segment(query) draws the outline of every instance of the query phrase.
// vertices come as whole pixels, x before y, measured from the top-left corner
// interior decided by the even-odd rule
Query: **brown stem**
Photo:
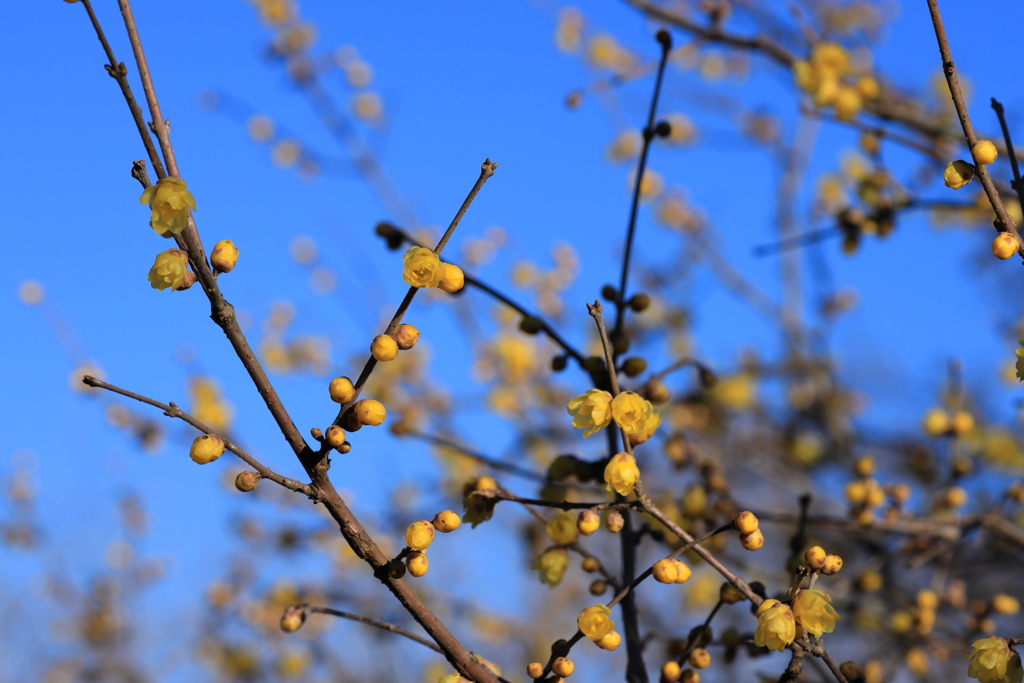
[[[978,140],[972,125],[960,85],[942,20],[937,0],[927,0],[929,10],[935,32],[943,67],[943,71],[969,150],[973,149]],[[985,165],[976,163],[975,171],[997,216],[997,230],[1011,232],[1018,240],[1018,254],[1024,257],[1024,244],[1013,220],[1007,213],[1002,201]]]
[[[1021,178],[1018,160],[1015,153],[1006,119],[1003,105],[994,98],[991,98],[991,105],[997,116],[1004,138],[1008,157],[1010,162],[1014,180],[1010,184],[1016,192],[1021,206],[1024,206],[1024,183]]]
[[[162,179],[166,176],[166,172],[152,139],[142,111],[135,99],[127,79],[127,69],[123,62],[118,62],[107,40],[100,24],[92,8],[90,0],[81,0],[85,8],[98,38],[105,52],[109,62],[106,66],[108,74],[116,80],[128,106],[150,160],[158,177]]]
[[[318,499],[317,492],[310,486],[289,478],[279,475],[263,465],[227,438],[182,410],[174,403],[164,404],[142,395],[126,390],[93,377],[86,374],[81,381],[89,386],[107,390],[152,406],[162,410],[166,416],[180,419],[206,434],[214,434],[220,437],[224,442],[226,449],[236,455],[260,474],[262,478],[272,481],[286,488],[301,493],[314,500]]]
[[[604,323],[602,314],[603,308],[599,300],[595,300],[594,304],[587,303],[587,310],[594,319],[598,329],[608,370],[612,397],[619,395],[619,388],[612,350]],[[621,437],[625,451],[631,455],[633,451],[632,445],[625,430],[620,428]]]
[[[316,613],[334,616],[355,621],[404,636],[439,653],[444,654],[440,647],[434,643],[399,626],[386,622],[330,608],[301,604],[293,607],[303,608],[310,613]]]
[[[487,158],[482,164],[479,176],[442,237],[434,249],[435,254],[440,255],[451,236],[476,196],[486,181],[493,175],[498,163]],[[333,424],[340,424],[346,411],[358,398],[377,363],[376,359],[372,355],[365,364],[354,387],[354,395],[350,402],[341,406]],[[419,288],[411,287],[406,295],[383,334],[391,334],[396,330]]]
[[[656,35],[662,51],[656,74],[656,80],[648,114],[647,124],[643,132],[643,143],[637,169],[626,237],[624,247],[619,286],[616,295],[616,315],[614,331],[618,332],[622,329],[626,307],[626,288],[628,279],[631,255],[634,238],[643,177],[651,142],[657,134],[655,128],[655,117],[667,59],[672,45],[671,35],[666,29],[660,29]]]

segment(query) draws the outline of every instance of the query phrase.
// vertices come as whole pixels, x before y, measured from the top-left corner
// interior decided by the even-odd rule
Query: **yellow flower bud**
[[[239,253],[237,248],[231,240],[221,240],[215,244],[210,256],[210,261],[215,271],[222,273],[229,273],[236,265]]]
[[[737,588],[729,582],[722,582],[720,589],[720,600],[727,604],[734,604],[746,600],[746,596]]]
[[[372,399],[360,399],[354,406],[354,412],[357,418],[358,422],[364,425],[378,426],[384,422],[386,417],[386,409],[380,402]]]
[[[671,584],[675,583],[678,576],[677,568],[672,559],[663,559],[653,564],[652,573],[656,581],[666,584]]]
[[[833,104],[837,118],[846,121],[850,121],[856,118],[863,105],[861,94],[857,89],[844,86],[840,86],[835,97]]]
[[[394,338],[388,335],[377,335],[373,340],[370,347],[372,356],[378,361],[382,362],[386,362],[394,360],[398,353],[398,345]]]
[[[990,165],[997,159],[998,155],[996,147],[990,140],[984,139],[976,142],[971,150],[972,157],[977,165]]]
[[[695,648],[690,654],[688,661],[689,665],[696,669],[703,669],[708,667],[711,663],[711,655],[705,648]]]
[[[945,168],[943,174],[944,184],[951,189],[959,189],[968,184],[972,180],[974,173],[974,166],[963,160],[956,160],[949,163]]]
[[[651,424],[655,418],[660,425],[660,414],[656,414],[651,403],[634,392],[622,391],[614,398],[611,405],[612,417],[620,428],[628,435],[649,436],[657,426]]]
[[[531,678],[535,679],[540,677],[543,673],[544,667],[540,662],[531,662],[527,667],[527,675]]]
[[[436,514],[432,522],[435,529],[442,533],[449,533],[460,527],[461,520],[458,514],[451,510],[444,510]]]
[[[287,608],[282,615],[280,622],[280,628],[286,632],[293,632],[299,629],[303,624],[306,618],[306,610],[304,605],[294,605]]]
[[[403,279],[410,286],[420,288],[437,288],[445,276],[445,269],[444,265],[433,251],[427,248],[413,246],[404,254]]]
[[[808,633],[812,633],[816,637],[820,637],[823,632],[830,633],[834,630],[835,622],[841,618],[830,605],[831,599],[825,592],[818,590],[801,590],[793,601],[792,608],[793,614],[796,620]]]
[[[621,452],[611,458],[604,472],[604,478],[607,490],[614,490],[623,496],[629,495],[633,490],[640,477],[640,472],[632,455]]]
[[[679,584],[685,583],[691,576],[692,572],[688,565],[687,565],[682,561],[674,558],[673,563],[676,569],[676,578],[674,583]]]
[[[330,382],[329,387],[329,391],[332,401],[342,404],[350,402],[355,395],[354,386],[350,379],[346,377],[337,377]]]
[[[578,538],[579,534],[576,524],[576,515],[569,511],[561,511],[556,514],[547,522],[546,531],[553,544],[557,546],[566,546],[575,543]]]
[[[750,534],[741,535],[740,538],[741,545],[746,549],[751,551],[755,551],[761,548],[764,543],[763,534],[759,528]]]
[[[972,645],[973,650],[969,657],[968,674],[971,678],[975,678],[982,683],[1020,683],[1022,679],[1021,657],[1011,650],[1006,639],[993,636],[975,641]]]
[[[700,677],[698,673],[690,669],[685,669],[682,673],[680,680],[680,683],[699,683]]]
[[[417,578],[424,576],[427,572],[429,563],[426,553],[418,550],[415,550],[406,557],[406,564],[409,574]]]
[[[222,455],[225,449],[225,445],[223,439],[219,436],[215,434],[205,434],[195,438],[191,447],[189,455],[192,460],[200,465],[207,464],[216,460]]]
[[[451,293],[457,292],[463,288],[465,280],[464,272],[457,266],[447,263],[443,263],[444,276],[438,286],[444,291]]]
[[[569,560],[568,551],[564,548],[549,548],[536,559],[531,566],[532,570],[538,571],[541,582],[546,584],[553,588],[559,584],[564,576]]]
[[[814,546],[806,551],[804,556],[805,562],[810,569],[820,569],[824,566],[826,559],[826,554],[824,550],[821,546]]]
[[[618,632],[613,630],[602,638],[594,641],[597,646],[607,651],[615,651],[621,643],[621,636]]]
[[[405,540],[406,544],[410,549],[420,551],[425,550],[432,544],[435,534],[435,530],[431,522],[424,520],[418,520],[409,525],[405,534]]]
[[[597,571],[600,569],[601,565],[600,561],[595,557],[585,557],[581,563],[581,567],[585,572],[592,573]]]
[[[243,471],[236,476],[235,483],[236,489],[241,492],[250,492],[256,489],[261,478],[260,473],[248,471]]]
[[[623,529],[625,522],[622,514],[616,510],[612,510],[605,515],[604,521],[606,529],[612,533],[618,533]]]
[[[331,425],[326,431],[325,436],[326,442],[333,448],[339,448],[345,443],[346,435],[343,429],[339,426],[335,425]]]
[[[857,475],[861,477],[868,477],[873,473],[875,465],[874,459],[870,456],[863,456],[855,461],[854,470]]]
[[[585,536],[589,536],[596,532],[600,526],[601,521],[599,515],[593,510],[584,510],[578,514],[576,525],[579,533]]]
[[[734,522],[735,527],[740,534],[751,534],[759,528],[759,521],[753,513],[749,511],[745,511],[740,513],[735,517]]]
[[[147,278],[151,283],[151,287],[162,291],[169,288],[173,291],[187,288],[186,279],[189,274],[188,267],[188,259],[186,253],[179,249],[171,249],[157,255],[154,264],[150,270]]]
[[[823,41],[816,44],[812,52],[810,62],[813,68],[820,73],[832,75],[837,77],[844,75],[849,70],[850,58],[845,48],[836,43]]]
[[[993,596],[991,601],[992,611],[1005,615],[1014,615],[1018,613],[1020,609],[1020,603],[1018,599],[1003,593]]]
[[[609,424],[612,418],[612,397],[610,393],[596,389],[590,389],[585,393],[570,400],[567,404],[567,410],[573,418],[572,425],[574,429],[584,429],[583,437],[587,438]]]
[[[882,586],[884,581],[882,575],[878,572],[874,570],[867,570],[858,576],[855,582],[856,588],[861,591],[867,593],[878,591]]]
[[[822,573],[828,575],[832,575],[840,571],[843,565],[843,561],[842,556],[831,554],[826,556],[824,564],[822,568]]]
[[[579,630],[590,639],[595,641],[599,640],[612,632],[615,626],[615,622],[610,618],[611,614],[610,610],[605,604],[600,604],[588,607],[581,611],[577,621]]]
[[[946,411],[940,408],[933,408],[926,413],[923,422],[923,430],[928,436],[935,437],[941,436],[949,432],[951,425],[950,416]]]
[[[844,493],[848,502],[855,505],[863,502],[866,497],[866,489],[864,483],[860,481],[852,481],[846,485]]]
[[[992,243],[991,248],[993,255],[1002,260],[1007,260],[1017,253],[1019,246],[1019,239],[1011,233],[1007,232],[1000,232],[994,239]]]
[[[880,95],[881,89],[876,79],[869,75],[863,75],[856,81],[856,88],[860,95],[865,99],[875,99]]]
[[[967,504],[968,498],[967,492],[961,487],[951,487],[944,493],[945,500],[948,505],[955,508],[962,507]]]
[[[796,623],[794,615],[790,607],[775,600],[764,600],[757,611],[758,623],[754,637],[754,643],[759,647],[767,647],[771,650],[782,652],[796,637]]]
[[[180,178],[168,177],[158,181],[155,185],[146,188],[140,198],[140,203],[149,205],[151,210],[150,226],[161,236],[179,235],[187,226],[188,209],[196,210],[196,204],[193,196],[187,189],[187,183]]]
[[[958,411],[953,414],[950,426],[952,432],[958,436],[966,434],[974,430],[975,426],[975,421],[972,415],[966,411]]]
[[[564,657],[557,657],[552,665],[552,672],[557,676],[564,678],[570,676],[574,670],[574,665],[572,661]]]
[[[420,333],[417,328],[409,324],[401,324],[395,330],[393,336],[399,349],[404,350],[409,350],[417,343]]]
[[[661,669],[661,683],[676,683],[679,681],[681,674],[681,667],[675,660],[669,660],[664,663]]]

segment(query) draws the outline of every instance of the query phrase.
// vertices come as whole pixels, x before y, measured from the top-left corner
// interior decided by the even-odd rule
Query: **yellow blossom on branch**
[[[585,393],[575,397],[567,403],[567,410],[573,418],[572,425],[574,429],[584,429],[583,437],[587,438],[608,425],[612,418],[612,398],[609,392],[596,389],[590,389]]]
[[[147,278],[153,288],[162,291],[169,288],[173,291],[187,288],[186,283],[188,279],[188,260],[185,252],[179,249],[171,249],[157,255],[154,264],[150,270]]]
[[[546,529],[547,534],[553,543],[557,546],[566,546],[576,542],[579,535],[576,522],[576,515],[567,510],[563,510],[555,515],[547,522]]]
[[[150,222],[151,227],[160,235],[164,237],[180,234],[187,225],[188,209],[196,210],[196,204],[193,196],[187,189],[187,183],[180,178],[168,177],[158,181],[155,185],[146,188],[140,198],[140,203],[149,205],[152,212]]]
[[[793,602],[792,609],[797,622],[808,632],[819,638],[822,633],[831,633],[840,617],[830,604],[831,600],[827,593],[819,590],[804,590],[799,592]]]
[[[628,435],[642,436],[647,434],[647,430],[651,427],[651,434],[660,422],[660,415],[657,419],[657,424],[654,424],[655,412],[652,404],[635,392],[623,391],[614,398],[611,405],[612,417],[618,426]]]
[[[776,600],[765,600],[757,609],[758,623],[754,637],[755,645],[781,652],[795,639],[796,631],[796,623],[793,612],[789,606]]]
[[[1023,671],[1021,665],[1021,659],[1019,655],[1011,650],[1006,639],[994,636],[975,641],[972,645],[973,651],[969,656],[968,675],[983,683],[1021,683]]]
[[[531,566],[532,570],[538,571],[541,582],[553,588],[559,584],[564,576],[569,560],[568,551],[564,548],[553,548],[548,549],[537,558]]]
[[[403,277],[404,281],[412,287],[423,288],[437,288],[445,277],[446,271],[444,265],[432,250],[424,247],[411,247],[404,256]]]
[[[596,641],[602,639],[614,629],[615,623],[610,617],[611,613],[609,608],[603,604],[593,605],[582,610],[578,618],[578,626],[580,631],[586,636],[592,640]]]
[[[604,472],[604,477],[608,490],[614,490],[622,496],[628,496],[633,490],[640,477],[640,473],[634,457],[624,452],[620,452],[611,458]]]

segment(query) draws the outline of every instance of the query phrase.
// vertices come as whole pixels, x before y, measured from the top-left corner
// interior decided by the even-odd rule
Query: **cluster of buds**
[[[691,669],[683,669],[678,662],[671,660],[664,663],[661,668],[660,679],[660,683],[699,683],[700,675],[695,671]]]
[[[804,559],[806,566],[814,573],[819,573],[827,575],[831,575],[836,573],[843,567],[843,560],[841,556],[833,554],[826,554],[825,550],[820,546],[813,546],[805,552]]]
[[[682,560],[665,558],[655,563],[652,568],[652,574],[656,581],[667,584],[681,584],[686,582],[690,578],[692,573],[690,568]]]
[[[465,276],[460,268],[452,264],[442,262],[434,251],[424,247],[413,246],[407,251],[403,258],[403,280],[412,287],[421,288],[438,288],[450,293],[455,293],[463,288],[465,281]]]
[[[734,519],[734,525],[740,536],[741,546],[748,550],[755,551],[761,548],[764,543],[764,538],[759,526],[759,521],[753,512],[745,511],[738,514]]]
[[[971,413],[965,410],[948,411],[942,408],[936,407],[926,412],[922,424],[922,428],[926,435],[934,438],[948,436],[961,437],[975,430],[975,420]]]
[[[374,338],[370,347],[371,353],[374,359],[380,362],[389,362],[396,358],[399,350],[409,350],[417,343],[420,334],[417,328],[408,324],[400,324],[392,333],[379,335]]]
[[[378,426],[386,420],[386,410],[383,404],[373,399],[359,399],[344,414],[342,418],[342,425],[331,425],[324,436],[316,429],[313,436],[318,439],[326,439],[328,444],[343,453],[348,452],[350,447],[345,440],[345,431],[354,432],[360,430],[364,425],[373,426]],[[337,403],[344,405],[352,401],[356,395],[356,390],[349,377],[337,377],[329,383],[329,393],[332,400]]]
[[[799,87],[812,95],[817,106],[833,108],[836,117],[843,120],[853,120],[864,106],[864,101],[878,98],[881,93],[881,89],[876,79],[870,75],[866,74],[855,76],[848,51],[839,44],[828,42],[820,42],[815,46],[809,59],[797,61],[793,64],[794,79]]]

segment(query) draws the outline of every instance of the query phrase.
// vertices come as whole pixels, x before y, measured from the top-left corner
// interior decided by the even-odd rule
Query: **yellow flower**
[[[612,416],[618,426],[629,435],[644,435],[654,414],[654,409],[650,402],[633,392],[623,391],[614,398],[611,405]]]
[[[969,656],[968,676],[975,678],[982,683],[1021,683],[1022,679],[1021,657],[1010,649],[1006,639],[994,636],[975,641],[972,645],[973,651]]]
[[[147,279],[151,282],[151,287],[162,291],[169,287],[174,291],[186,288],[185,286],[188,262],[185,252],[179,249],[171,249],[157,255],[153,266],[149,272]]]
[[[575,397],[567,403],[567,410],[573,418],[572,425],[574,429],[584,429],[583,437],[587,438],[608,425],[612,418],[612,398],[609,392],[596,389],[590,389],[584,394]]]
[[[360,399],[353,407],[354,411],[359,422],[364,425],[377,426],[383,423],[386,417],[386,410],[383,404],[378,401],[371,399]]]
[[[633,433],[629,434],[629,438],[631,445],[636,446],[644,443],[653,437],[654,433],[661,423],[662,417],[660,412],[653,412],[646,420],[643,424],[638,433]]]
[[[187,183],[179,178],[168,177],[145,189],[139,200],[141,204],[148,204],[152,212],[150,223],[151,227],[160,235],[166,237],[172,234],[176,235],[181,233],[187,225],[188,209],[196,210],[196,204],[192,195],[187,189]]]
[[[569,560],[568,551],[563,548],[549,548],[536,559],[531,566],[532,570],[539,571],[539,577],[542,583],[546,584],[553,588],[559,584],[564,576]]]
[[[429,521],[425,520],[418,520],[409,525],[406,531],[405,536],[406,545],[413,550],[418,551],[426,550],[430,546],[434,539],[435,531],[433,524]]]
[[[549,520],[546,526],[547,535],[556,546],[566,546],[576,542],[578,538],[579,534],[576,523],[576,516],[570,511],[565,510],[558,513]]]
[[[473,529],[479,524],[490,519],[498,499],[481,496],[473,495],[474,491],[493,489],[497,489],[497,483],[492,477],[484,476],[468,480],[463,489],[464,519],[472,524]]]
[[[788,605],[779,602],[775,600],[765,600],[758,610],[758,625],[755,632],[754,639],[755,645],[781,652],[795,639],[796,629],[796,624],[793,612]]]
[[[841,618],[830,605],[831,599],[825,592],[818,590],[804,590],[799,592],[793,602],[792,611],[797,621],[807,632],[811,633],[816,637],[820,637],[823,632],[830,633],[834,630],[835,622]]]
[[[623,452],[612,457],[605,469],[604,476],[607,486],[607,490],[614,490],[623,496],[629,495],[633,490],[635,485],[639,479],[640,473],[633,456]]]
[[[578,618],[578,626],[585,636],[595,641],[602,639],[614,629],[615,623],[610,617],[611,613],[609,608],[603,604],[593,605],[582,610]]]
[[[465,281],[465,276],[462,270],[458,266],[447,263],[442,263],[444,275],[438,286],[445,292],[452,293],[459,291],[463,288]]]
[[[601,522],[600,517],[594,510],[585,510],[579,514],[576,522],[578,532],[586,536],[589,536],[596,532],[600,527]]]
[[[406,557],[406,565],[408,570],[411,575],[418,578],[423,576],[428,572],[429,562],[426,553],[421,551],[414,551]]]
[[[411,286],[421,288],[437,288],[445,277],[446,271],[444,265],[433,251],[424,247],[411,247],[404,256],[403,277],[404,281]]]
[[[231,271],[234,267],[238,258],[239,252],[237,248],[231,240],[221,240],[215,244],[210,256],[210,261],[214,268],[217,272],[226,273]]]
[[[205,434],[195,438],[190,449],[190,458],[198,464],[207,464],[219,458],[223,453],[225,449],[225,445],[223,439],[219,436],[215,434]]]
[[[951,189],[959,189],[968,184],[972,180],[974,173],[974,169],[972,165],[963,160],[956,160],[949,163],[945,168],[943,174],[944,184]]]

